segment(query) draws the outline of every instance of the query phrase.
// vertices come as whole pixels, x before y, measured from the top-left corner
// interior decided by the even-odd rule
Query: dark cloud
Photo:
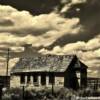
[[[99,32],[94,33],[93,31],[91,32],[83,31],[85,32],[80,32],[80,34],[70,35],[72,34],[66,34],[59,38],[52,44],[48,47],[46,48],[49,49],[53,49],[56,45],[63,46],[70,43],[74,43],[78,41],[83,41],[87,42],[91,39],[98,35],[99,34],[100,34]]]
[[[68,18],[69,16],[69,18],[78,17],[80,20],[80,24],[81,24],[87,29],[85,30],[89,30],[91,32],[96,32],[100,31],[99,28],[100,30],[99,25],[100,27],[100,19],[99,21],[100,15],[100,9],[99,11],[100,7],[100,2],[97,0],[87,0],[87,2],[86,3],[78,4],[72,4],[68,10],[64,13],[64,16]],[[77,9],[81,9],[79,11],[75,10]]]
[[[69,34],[68,36],[68,34],[61,37],[55,41],[52,45],[47,48],[50,48],[51,49],[57,45],[63,46],[68,43],[73,43],[79,41],[84,41],[86,42],[91,39],[100,34],[100,19],[99,21],[100,15],[100,2],[97,1],[99,0],[87,0],[87,2],[83,3],[76,3],[74,4],[70,2],[68,2],[72,4],[68,7],[70,8],[62,14],[61,12],[61,16],[62,15],[66,18],[74,18],[76,17],[80,19],[80,23],[79,24],[83,26],[82,29],[84,31],[80,32],[78,33],[80,34],[73,35]],[[60,9],[58,9],[60,13],[61,8],[62,10],[64,6],[68,6],[69,5],[65,3],[65,5],[64,3]],[[79,11],[76,10],[79,9]]]
[[[9,5],[13,7],[18,9],[19,10],[25,10],[30,11],[31,14],[36,15],[45,13],[49,13],[54,10],[55,7],[60,4],[60,0],[29,0],[31,1],[27,0],[0,0],[0,4],[7,5]]]

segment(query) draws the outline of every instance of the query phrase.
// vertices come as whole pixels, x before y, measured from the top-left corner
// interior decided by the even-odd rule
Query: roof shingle
[[[15,65],[11,71],[11,73],[24,72],[47,72],[45,71],[50,72],[64,72],[68,67],[72,60],[75,56],[76,55],[43,55],[41,56],[30,57],[20,58],[19,60],[16,65]]]

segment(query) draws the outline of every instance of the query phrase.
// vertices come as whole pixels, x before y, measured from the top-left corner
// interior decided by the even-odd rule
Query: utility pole
[[[8,47],[7,52],[7,61],[6,74],[6,83],[5,84],[8,88],[8,79],[9,79],[8,75],[9,63],[9,51],[10,51]]]
[[[53,69],[54,65],[53,63],[51,75],[52,77],[52,81],[51,79],[52,83],[52,95],[54,95],[54,74]]]
[[[9,62],[9,51],[10,51],[8,47],[7,52],[7,67],[6,72],[6,76],[8,76],[8,72]]]

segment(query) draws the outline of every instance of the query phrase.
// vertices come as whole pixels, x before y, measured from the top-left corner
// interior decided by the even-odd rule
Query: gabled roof
[[[76,55],[44,55],[40,56],[30,57],[20,58],[16,65],[12,68],[11,73],[24,72],[47,72],[45,71],[50,72],[64,72],[68,67],[75,56]]]
[[[11,74],[22,72],[62,72],[66,71],[66,70],[71,63],[72,61],[76,56],[74,55],[42,55],[40,56],[30,57],[20,58],[16,65],[15,65],[11,71]]]

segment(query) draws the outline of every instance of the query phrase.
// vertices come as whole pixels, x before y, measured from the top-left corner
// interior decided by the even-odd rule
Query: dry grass
[[[26,89],[24,92],[24,100],[70,100],[71,98],[75,98],[77,96],[85,97],[96,96],[100,96],[100,91],[94,91],[88,88],[87,89],[79,90],[77,92],[72,90],[72,89],[63,88],[57,91],[54,91],[53,95],[52,92],[49,88],[49,91],[48,89],[38,90],[38,91],[34,89],[35,90],[31,89]],[[23,100],[23,93],[22,88],[13,88],[8,90],[7,90],[3,93],[2,100]]]

